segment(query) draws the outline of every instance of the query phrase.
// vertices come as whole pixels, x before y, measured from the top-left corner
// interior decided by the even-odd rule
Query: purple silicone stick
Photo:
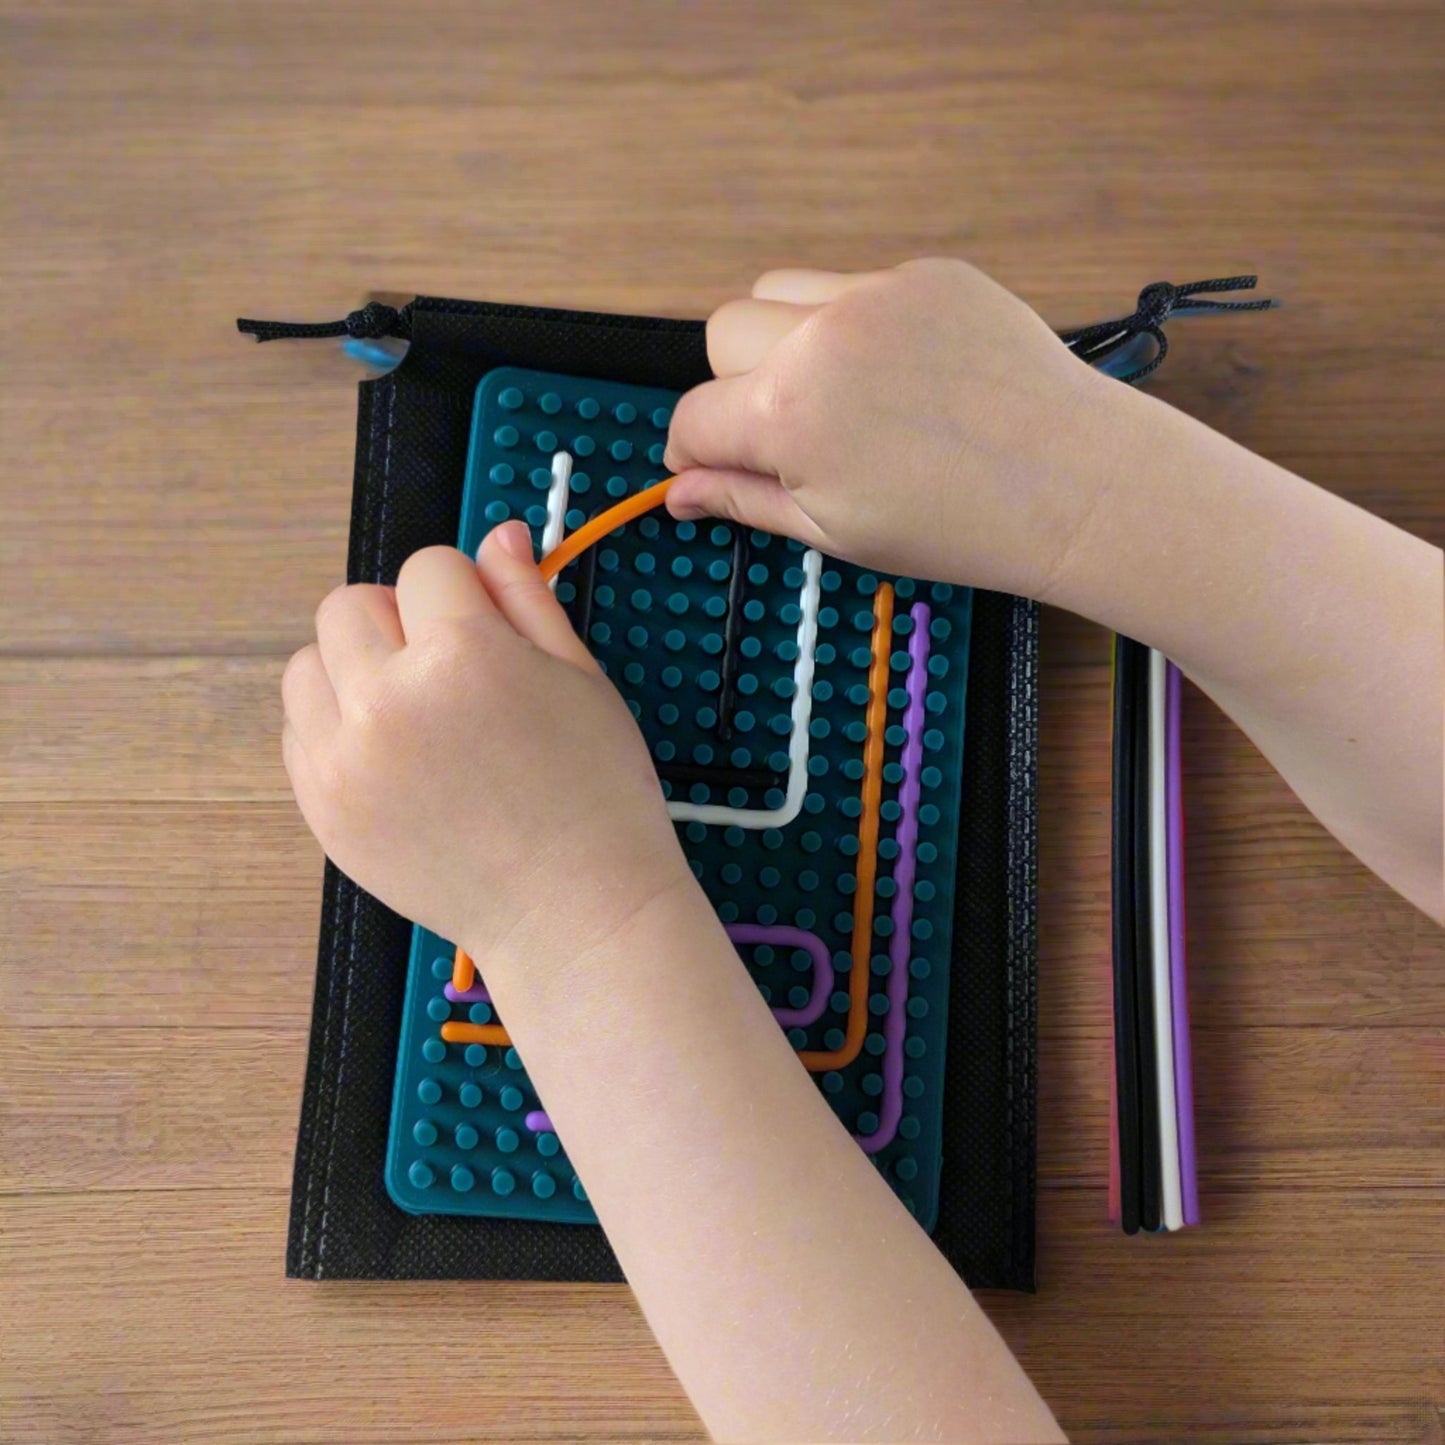
[[[525,1126],[534,1133],[549,1132],[556,1132],[546,1112],[535,1110],[527,1113],[524,1118]]]
[[[804,949],[810,956],[813,966],[813,984],[808,1002],[802,1008],[774,1007],[771,1012],[782,1027],[805,1027],[815,1022],[824,1012],[834,984],[834,971],[827,947],[815,934],[793,926],[734,923],[724,926],[728,936],[735,944],[754,945],[765,944],[779,947]]]
[[[878,1127],[872,1134],[855,1136],[865,1153],[879,1152],[895,1138],[902,1115],[906,1021],[917,854],[919,813],[930,643],[931,608],[920,601],[909,611],[912,624],[908,648],[909,665],[906,682],[907,702],[903,720],[905,739],[901,758],[904,774],[898,797],[901,811],[895,835],[899,851],[893,874],[896,889],[891,906],[892,931],[889,944],[888,1007],[884,1022],[885,1050],[882,1066],[883,1088]]]
[[[1166,671],[1166,780],[1169,940],[1175,1080],[1183,1221],[1186,1226],[1200,1224],[1186,958],[1183,809],[1180,722],[1182,690],[1180,671],[1171,661]]]
[[[444,987],[444,996],[451,1003],[491,1003],[490,994],[484,985],[479,981],[467,990],[458,990],[448,981]]]

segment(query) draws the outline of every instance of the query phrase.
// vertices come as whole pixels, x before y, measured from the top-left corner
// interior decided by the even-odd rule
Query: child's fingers
[[[726,303],[717,309],[708,320],[706,336],[709,362],[716,377],[730,377],[754,370],[776,343],[812,314],[818,308],[808,305],[793,305],[781,301],[741,299]]]
[[[359,680],[380,668],[405,643],[393,588],[361,584],[337,588],[324,599],[316,614],[316,630],[321,659],[337,693],[344,694]]]
[[[491,530],[484,539],[477,558],[476,569],[495,605],[516,631],[542,650],[586,670],[598,670],[594,657],[578,637],[564,609],[540,573],[533,556],[530,532],[522,522],[508,522]]]
[[[668,512],[681,521],[706,516],[717,517],[770,533],[792,537],[806,545],[825,549],[827,538],[778,479],[744,472],[698,469],[679,474],[674,481],[667,500]]]
[[[300,739],[321,739],[333,733],[340,724],[340,710],[334,687],[317,644],[313,643],[303,648],[292,657],[284,670],[281,687],[285,720]]]
[[[753,299],[812,306],[825,304],[847,291],[877,278],[885,273],[878,271],[847,273],[801,268],[782,268],[768,271],[759,276],[752,289]]]
[[[769,446],[765,414],[754,379],[747,375],[705,382],[683,395],[674,407],[663,464],[674,474],[696,467],[742,470],[763,474],[776,472]]]
[[[439,623],[495,614],[496,609],[471,559],[452,547],[434,546],[413,553],[404,563],[396,583],[396,602],[404,634],[408,640],[414,640]]]

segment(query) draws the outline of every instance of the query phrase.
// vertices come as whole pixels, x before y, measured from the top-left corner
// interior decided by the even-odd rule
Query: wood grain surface
[[[338,318],[370,295],[438,294],[701,316],[771,264],[869,267],[924,252],[968,255],[1062,325],[1118,312],[1144,282],[1258,270],[1282,311],[1181,324],[1158,392],[1264,453],[1439,543],[1444,542],[1445,23],[1439,4],[963,5],[948,3],[362,3],[0,2],[0,296],[6,343],[0,426],[0,1441],[54,1444],[699,1439],[699,1427],[625,1289],[514,1284],[315,1285],[282,1278],[287,1193],[310,999],[321,858],[289,802],[278,753],[278,674],[345,562],[356,372],[331,342],[254,347],[233,334],[233,317]],[[1091,625],[1053,613],[1044,633],[1039,1295],[985,1301],[1074,1438],[1090,1442],[1442,1441],[1443,935],[1357,866],[1312,820],[1227,720],[1190,691],[1186,727],[1190,918],[1205,1228],[1183,1237],[1125,1240],[1106,1224],[1108,707],[1106,639]]]

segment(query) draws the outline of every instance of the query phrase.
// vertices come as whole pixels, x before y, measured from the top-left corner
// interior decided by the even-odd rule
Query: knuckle
[[[341,584],[329,591],[315,610],[315,626],[318,633],[333,620],[348,603],[351,589],[345,584]]]
[[[310,647],[297,651],[288,661],[281,676],[281,693],[284,705],[289,711],[297,698],[298,694],[310,665]]]
[[[455,553],[455,549],[444,545],[432,545],[413,552],[405,559],[397,575],[396,584],[398,588],[413,583],[438,567],[445,558],[448,562]]]

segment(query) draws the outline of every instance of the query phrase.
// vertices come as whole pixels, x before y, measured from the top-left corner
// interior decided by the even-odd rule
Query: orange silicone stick
[[[565,566],[612,531],[663,503],[673,479],[669,477],[650,488],[628,496],[569,535],[539,562],[539,568],[544,578],[550,580]],[[475,1042],[505,1045],[510,1042],[504,1029],[497,1025],[476,1025],[455,1023],[442,1026],[442,1038],[449,1042]],[[459,946],[454,956],[452,984],[459,993],[469,990],[475,982],[476,972],[473,962]]]
[[[801,1051],[797,1057],[810,1072],[825,1072],[845,1067],[859,1056],[866,1036],[877,865],[894,594],[892,584],[880,583],[874,598],[864,752],[864,776],[861,787],[862,810],[858,829],[859,849],[849,985],[849,1005],[843,1046],[832,1051]],[[673,479],[669,478],[654,487],[628,497],[571,534],[539,563],[546,580],[613,530],[661,504]],[[502,1025],[449,1022],[442,1024],[439,1035],[447,1043],[509,1046],[510,1036]],[[459,992],[472,988],[476,978],[475,965],[460,947],[454,957],[452,983]]]
[[[453,963],[452,980],[453,987],[459,992],[465,992],[471,989],[475,981],[476,971],[473,961],[459,946],[456,950]]]
[[[448,1022],[441,1025],[440,1036],[447,1043],[495,1045],[506,1046],[510,1044],[510,1039],[504,1027],[494,1024],[480,1025],[463,1022]]]
[[[811,1073],[842,1069],[858,1057],[866,1036],[880,817],[894,595],[892,584],[881,583],[875,593],[868,686],[869,696],[865,714],[864,775],[861,787],[862,810],[858,831],[859,847],[849,982],[849,1005],[843,1046],[833,1051],[800,1051],[798,1058]]]
[[[629,495],[567,536],[550,552],[541,559],[539,566],[543,578],[549,581],[568,564],[612,531],[662,504],[674,479],[669,477],[642,491]]]

